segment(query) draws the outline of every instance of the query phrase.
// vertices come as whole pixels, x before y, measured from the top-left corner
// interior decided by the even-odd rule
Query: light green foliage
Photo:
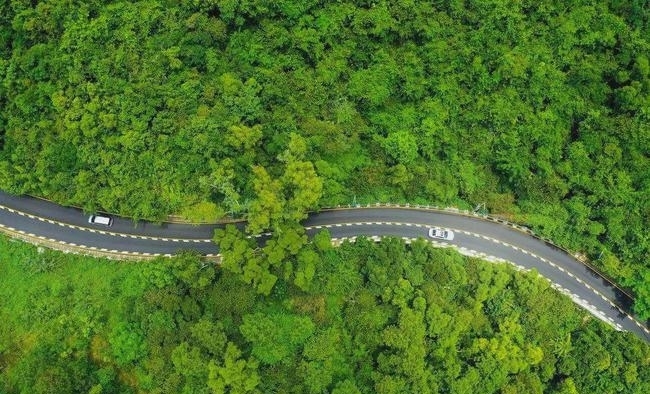
[[[305,249],[299,253],[297,257],[297,264],[294,283],[297,287],[304,291],[309,291],[311,283],[314,277],[319,259],[318,254],[310,249]]]
[[[350,366],[346,364],[345,353],[345,347],[349,345],[341,332],[332,327],[316,334],[308,340],[304,347],[303,354],[304,359],[301,363],[300,372],[304,379],[305,385],[311,393],[319,393],[331,386],[333,381],[337,381],[340,377],[348,375],[351,371]]]
[[[315,327],[312,321],[307,317],[302,317],[285,313],[268,315],[258,313],[249,315],[243,317],[243,323],[240,327],[240,331],[247,341],[251,343],[252,347],[252,354],[263,363],[273,365],[282,362],[289,362],[289,357],[313,334]]]
[[[195,223],[208,222],[208,223],[213,222],[223,217],[225,213],[222,209],[214,203],[205,201],[194,204],[188,207],[181,212],[181,216],[188,221]]]
[[[258,363],[256,360],[252,359],[247,360],[241,359],[242,353],[234,343],[229,342],[223,356],[223,365],[217,365],[212,363],[208,366],[209,370],[209,376],[207,384],[215,394],[227,393],[234,394],[259,393],[260,391],[256,389],[260,382],[260,378],[257,371]]]
[[[382,142],[383,147],[393,160],[399,163],[406,164],[410,164],[418,158],[418,139],[411,133],[404,130],[399,131],[391,132]]]
[[[184,377],[185,381],[185,390],[189,391],[202,384],[207,380],[208,370],[206,367],[206,361],[198,347],[190,346],[187,342],[183,342],[172,350],[171,355],[171,359],[175,373]]]
[[[321,196],[323,185],[322,181],[317,175],[311,162],[297,160],[294,152],[290,143],[290,148],[281,159],[286,160],[284,172],[280,179],[273,179],[263,167],[253,167],[253,172],[255,176],[254,185],[257,198],[251,202],[249,206],[247,230],[253,234],[272,227],[276,228],[284,222],[293,223],[305,218],[307,210],[316,206]],[[293,149],[303,149],[304,147],[293,147]]]
[[[282,179],[287,195],[287,203],[285,216],[286,220],[293,221],[298,221],[306,218],[306,211],[310,208],[316,207],[321,196],[323,184],[321,179],[317,175],[311,162],[305,161],[290,161],[287,165]]]
[[[238,275],[244,282],[252,284],[260,294],[269,295],[278,278],[282,276],[287,280],[294,275],[294,264],[297,268],[296,279],[302,288],[306,291],[315,272],[315,253],[308,249],[301,250],[307,241],[304,228],[297,225],[281,224],[274,236],[268,239],[263,248],[254,249],[253,242],[245,237],[235,226],[229,225],[224,229],[220,229],[215,232],[215,241],[219,245],[222,256],[221,263],[224,268]]]
[[[109,343],[111,344],[116,363],[121,366],[125,366],[138,360],[145,355],[146,348],[142,332],[134,325],[125,323],[121,323],[115,327],[109,339]]]
[[[93,338],[100,334],[106,338],[110,329],[106,327],[106,315],[115,312],[114,305],[127,302],[128,297],[141,294],[142,286],[136,286],[140,278],[137,267],[124,265],[106,260],[99,260],[49,251],[40,253],[35,247],[0,237],[0,264],[3,274],[0,278],[0,297],[4,300],[0,306],[0,356],[4,367],[0,377],[0,391],[9,393],[18,392],[56,392],[57,390],[87,392],[94,386],[102,384],[106,392],[122,390],[126,388],[110,374],[100,377],[101,366],[89,363],[86,354]],[[56,265],[50,265],[46,271],[40,268],[43,255],[50,261],[56,261]],[[107,349],[105,361],[113,360],[112,352]]]
[[[636,295],[638,298],[634,306],[634,310],[641,316],[646,316],[650,315],[650,285],[645,285],[650,283],[650,270],[640,274],[641,276],[637,283],[645,284],[639,288]]]
[[[307,236],[305,235],[305,231],[303,227],[298,225],[284,225],[278,228],[277,235],[277,245],[288,253],[288,255],[293,256],[299,253],[303,247],[307,242]]]
[[[253,284],[259,293],[268,295],[276,281],[278,277],[271,273],[269,269],[276,262],[253,250],[253,241],[245,238],[244,234],[237,229],[234,225],[229,225],[224,229],[218,229],[215,233],[215,241],[220,248],[220,252],[222,256],[221,261],[223,268],[233,273],[238,275],[240,279],[247,283]]]
[[[257,198],[250,204],[247,218],[248,220],[247,226],[251,233],[258,233],[270,227],[272,222],[274,223],[278,221],[282,218],[282,214],[284,202],[281,193],[281,182],[278,180],[273,180],[266,170],[262,167],[253,167],[254,180],[253,182]]]
[[[384,373],[399,376],[404,383],[403,389],[408,387],[407,392],[433,393],[437,391],[436,386],[432,381],[431,371],[426,369],[426,325],[424,319],[424,314],[426,303],[424,299],[420,298],[418,302],[414,301],[414,305],[418,305],[416,309],[411,309],[405,304],[400,306],[400,313],[397,326],[386,328],[382,333],[383,344],[389,349],[378,356],[379,370]],[[382,385],[381,379],[376,385]]]
[[[349,380],[343,380],[345,381],[340,381],[332,391],[332,394],[361,394],[361,392],[357,387],[353,381]]]
[[[192,325],[190,329],[191,335],[195,342],[205,350],[205,353],[213,357],[216,357],[222,354],[227,340],[226,336],[223,331],[223,325],[219,322],[215,323],[208,319],[202,319]]]
[[[321,252],[325,252],[332,249],[331,236],[328,229],[322,229],[314,236],[312,240],[312,244]]]
[[[212,283],[215,277],[215,264],[202,261],[198,261],[198,254],[191,252],[184,252],[179,254],[171,261],[171,269],[173,276],[177,279],[184,285],[191,288],[204,288]]]
[[[258,143],[262,135],[262,130],[260,125],[256,125],[252,127],[248,127],[244,125],[230,127],[226,136],[225,143],[237,149],[241,149],[245,152],[254,148]]]

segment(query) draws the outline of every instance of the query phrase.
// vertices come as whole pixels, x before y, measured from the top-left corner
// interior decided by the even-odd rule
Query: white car
[[[113,219],[109,217],[97,215],[91,215],[89,218],[88,222],[91,224],[99,224],[107,226],[111,226],[113,222]]]
[[[453,231],[439,228],[430,228],[428,233],[429,237],[439,239],[448,240],[452,240],[454,239],[454,235]]]

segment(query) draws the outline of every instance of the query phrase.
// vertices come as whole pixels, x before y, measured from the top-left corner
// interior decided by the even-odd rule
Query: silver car
[[[448,240],[452,240],[454,239],[454,235],[453,231],[439,228],[430,228],[428,233],[429,237],[439,239]]]
[[[88,222],[91,224],[99,224],[107,226],[111,226],[113,222],[113,219],[109,217],[97,215],[91,215],[89,218]]]

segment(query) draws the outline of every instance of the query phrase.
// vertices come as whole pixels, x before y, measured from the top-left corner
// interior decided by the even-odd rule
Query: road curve
[[[459,249],[462,253],[500,259],[515,263],[521,268],[536,270],[581,306],[619,330],[631,331],[650,344],[650,332],[647,327],[626,313],[630,308],[632,300],[602,277],[566,253],[543,241],[505,225],[476,218],[441,211],[398,208],[355,208],[325,211],[311,215],[303,224],[310,235],[323,228],[328,228],[333,238],[341,239],[362,236],[395,236],[411,239],[427,237],[427,227],[438,226],[454,230],[457,236],[446,245]],[[181,250],[191,249],[207,255],[218,254],[218,248],[210,241],[218,225],[156,224],[141,221],[136,223],[129,219],[115,218],[111,227],[88,224],[86,215],[78,209],[63,207],[43,200],[0,192],[0,227],[36,238],[90,249],[147,255],[159,255],[174,254]]]

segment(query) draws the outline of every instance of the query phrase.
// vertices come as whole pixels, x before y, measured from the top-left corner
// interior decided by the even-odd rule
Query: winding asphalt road
[[[437,226],[455,230],[455,239],[438,245],[454,247],[462,253],[497,261],[507,261],[522,269],[534,269],[553,283],[554,287],[568,295],[578,304],[618,330],[632,332],[650,344],[650,332],[647,327],[626,313],[630,308],[632,300],[602,277],[569,255],[550,244],[503,224],[442,211],[404,208],[356,208],[325,211],[311,215],[304,223],[309,236],[324,228],[328,228],[333,239],[343,239],[361,236],[398,236],[406,239],[427,238],[428,227]],[[211,239],[218,225],[153,224],[115,217],[112,227],[88,224],[87,216],[77,209],[62,207],[47,201],[23,196],[18,197],[0,191],[0,227],[9,232],[19,233],[35,239],[94,250],[145,256],[173,254],[185,249],[196,250],[205,255],[217,255],[218,249]]]

